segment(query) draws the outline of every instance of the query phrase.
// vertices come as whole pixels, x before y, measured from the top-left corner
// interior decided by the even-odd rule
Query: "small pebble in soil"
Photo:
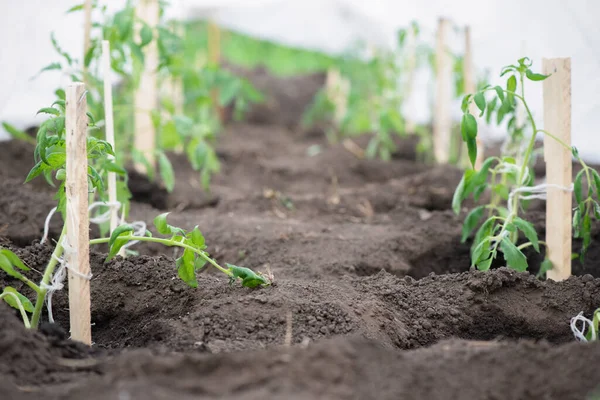
[[[587,274],[583,276],[582,275],[581,281],[584,282],[589,282],[594,280],[594,277],[592,275],[588,274]]]

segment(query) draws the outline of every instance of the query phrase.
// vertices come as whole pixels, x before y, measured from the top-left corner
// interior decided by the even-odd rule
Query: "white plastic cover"
[[[188,18],[209,16],[223,25],[248,34],[290,45],[334,53],[341,52],[359,40],[379,46],[389,46],[394,42],[396,30],[415,20],[421,25],[426,39],[433,45],[435,27],[440,16],[447,17],[459,26],[470,25],[472,30],[474,61],[478,70],[489,69],[495,83],[502,83],[497,77],[501,67],[526,54],[534,60],[534,69],[540,70],[542,57],[572,57],[573,88],[572,140],[586,159],[600,162],[600,136],[596,133],[600,124],[600,26],[596,23],[600,12],[600,2],[596,0],[579,0],[575,2],[560,0],[455,0],[451,1],[429,0],[420,2],[401,0],[172,0],[171,16]],[[75,3],[71,0],[28,0],[21,2],[1,0],[0,33],[4,39],[0,52],[0,119],[22,128],[35,123],[34,111],[51,103],[55,87],[68,84],[68,79],[55,72],[49,72],[31,81],[38,70],[56,59],[48,36],[52,30],[65,49],[76,55],[82,47],[82,13],[65,16],[65,10]],[[416,93],[409,108],[417,120],[426,121],[430,116],[429,74],[423,72],[417,76]],[[541,83],[528,83],[526,92],[536,118],[542,122]],[[462,38],[456,34],[451,47],[461,50]],[[123,0],[112,0],[108,3],[113,10],[123,4]]]

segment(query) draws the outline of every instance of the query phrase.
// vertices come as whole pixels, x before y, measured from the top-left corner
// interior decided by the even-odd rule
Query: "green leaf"
[[[135,43],[131,43],[130,48],[132,54],[134,58],[134,60],[136,60],[141,64],[143,65],[145,61],[145,56],[140,46],[136,45]]]
[[[39,109],[36,114],[37,115],[41,113],[49,114],[57,116],[61,115],[60,114],[59,110],[56,109],[52,107],[47,107]]]
[[[508,78],[507,83],[507,91],[510,92],[516,92],[517,84],[517,79],[515,75],[512,75]]]
[[[595,188],[597,195],[599,195],[600,197],[600,176],[596,170],[590,168],[591,174],[592,172],[593,182],[590,184]]]
[[[477,157],[477,142],[475,138],[471,138],[466,142],[467,146],[468,153],[469,159],[472,165],[475,166],[475,164]]]
[[[540,269],[537,275],[538,277],[542,277],[545,274],[550,270],[553,269],[553,265],[551,261],[547,258],[545,259],[544,259],[540,266]]]
[[[176,264],[178,269],[178,276],[188,285],[195,288],[198,287],[198,284],[196,276],[196,272],[194,256],[194,252],[186,248],[182,256],[176,260]]]
[[[198,248],[203,249],[205,246],[205,239],[203,235],[199,229],[198,226],[195,226],[191,233],[191,239],[193,244]]]
[[[21,130],[18,129],[12,125],[5,122],[1,122],[4,129],[12,138],[25,141],[30,143],[35,144],[35,140],[31,137],[25,132]]]
[[[205,259],[201,257],[197,256],[195,259],[194,263],[194,267],[197,274],[200,271],[207,265],[208,261]]]
[[[159,233],[165,235],[170,234],[171,232],[167,223],[167,219],[166,219],[169,212],[168,212],[161,214],[154,218],[154,224],[158,232]]]
[[[500,246],[500,250],[501,250],[507,263],[508,267],[516,270],[520,272],[526,271],[528,266],[526,257],[509,239],[508,237],[504,237],[501,242]]]
[[[134,227],[128,224],[123,224],[115,228],[115,229],[112,233],[108,243],[110,247],[111,246],[113,245],[120,235],[121,235],[128,232],[134,232]]]
[[[96,50],[97,46],[96,42],[93,42],[92,44],[85,54],[84,59],[84,65],[85,67],[89,67],[90,65]]]
[[[146,170],[149,179],[152,181],[154,177],[154,169],[148,160],[144,155],[144,154],[139,151],[135,149],[133,149],[131,154],[133,159],[135,163],[140,164],[142,164]]]
[[[581,212],[579,208],[575,210],[573,218],[573,224],[574,232],[573,236],[574,238],[578,238],[580,237],[581,217]]]
[[[520,218],[516,216],[513,222],[516,227],[523,232],[523,233],[531,243],[535,250],[539,253],[539,241],[537,233],[533,225],[529,222]]]
[[[77,11],[83,10],[84,6],[84,4],[80,4],[73,6],[69,9],[68,9],[66,13],[71,13]]]
[[[478,201],[480,197],[485,191],[487,188],[487,186],[485,185],[479,185],[481,186],[477,186],[475,190],[473,192],[473,197],[475,201]]]
[[[572,154],[575,159],[579,160],[579,154],[578,149],[574,146],[572,146],[571,149]]]
[[[260,285],[265,285],[269,283],[263,276],[257,274],[249,268],[241,267],[236,266],[231,264],[226,264],[233,276],[230,279],[230,284],[234,283],[237,278],[242,279],[242,286],[252,288],[254,288]]]
[[[14,278],[21,279],[22,279],[23,275],[21,273],[14,269],[14,267],[9,259],[6,255],[0,253],[0,268],[10,276]]]
[[[477,135],[478,128],[477,126],[477,122],[474,116],[469,113],[464,113],[461,122],[461,131],[463,140],[466,142],[470,139],[475,139]]]
[[[40,73],[51,70],[58,70],[62,69],[62,67],[60,63],[56,62],[51,64],[41,69],[39,72]]]
[[[55,176],[57,180],[61,180],[62,181],[66,180],[66,170],[63,168],[62,168],[57,171]]]
[[[575,180],[574,181],[574,192],[577,204],[581,203],[582,199],[582,181],[583,175],[585,171],[583,168],[576,176]]]
[[[61,99],[57,100],[50,106],[58,105],[64,112],[66,105],[66,101]]]
[[[595,201],[593,201],[594,213],[596,219],[599,220],[600,220],[600,205]]]
[[[8,286],[3,289],[3,294],[10,293],[17,297],[22,305],[24,310],[30,313],[33,313],[34,307],[32,303],[28,298],[21,294],[13,287]],[[16,309],[20,309],[16,300],[13,296],[8,295],[3,297],[3,300],[10,306]]]
[[[505,223],[504,227],[506,231],[511,232],[515,232],[517,231],[517,227],[512,223]]]
[[[11,264],[21,270],[26,271],[30,271],[30,268],[25,265],[15,253],[7,249],[0,249],[0,254],[2,254],[8,259]]]
[[[516,67],[513,65],[509,65],[511,66],[506,66],[502,68],[500,75],[500,77],[502,77],[508,73],[516,70]]]
[[[582,236],[583,242],[582,246],[580,259],[583,264],[584,259],[584,255],[589,246],[591,242],[591,219],[588,213],[583,217],[582,232]]]
[[[476,266],[478,270],[483,271],[487,271],[490,269],[493,259],[493,257],[489,257],[489,258],[483,261],[480,261]]]
[[[219,103],[221,106],[225,106],[231,103],[238,93],[240,87],[240,83],[236,80],[234,80],[223,86],[219,91]]]
[[[365,151],[365,154],[368,159],[373,159],[376,157],[378,146],[379,148],[380,141],[378,137],[374,135],[369,142]]]
[[[109,261],[113,258],[118,254],[121,249],[129,240],[122,238],[122,236],[134,231],[134,228],[130,225],[124,224],[119,226],[113,231],[109,240],[109,248],[110,250],[105,262]]]
[[[175,180],[174,171],[171,163],[167,156],[162,151],[158,151],[157,154],[160,175],[162,180],[164,183],[166,188],[169,193],[173,191],[175,184]]]
[[[551,75],[545,75],[537,73],[532,72],[530,69],[527,69],[525,73],[527,78],[532,81],[542,81],[549,77]]]
[[[496,92],[499,99],[500,99],[501,103],[504,103],[504,92],[501,86],[495,86],[494,88]]]
[[[472,258],[472,266],[476,266],[478,264],[483,260],[490,258],[491,251],[490,246],[490,239],[486,237],[480,242],[476,245],[473,251]]]
[[[152,41],[153,37],[153,33],[151,27],[147,24],[145,22],[140,32],[140,37],[141,41],[139,47],[143,47],[147,45]]]
[[[508,200],[509,195],[509,191],[508,187],[500,183],[498,184],[497,184],[492,187],[492,191],[497,194],[504,200]]]
[[[485,210],[485,206],[478,206],[471,211],[466,217],[463,225],[462,232],[461,242],[464,243],[468,238],[472,231],[473,231],[483,215]]]
[[[467,172],[471,171],[472,175],[472,170],[467,170],[461,179],[454,193],[452,201],[452,208],[455,214],[459,215],[462,202],[466,196],[465,194],[465,190],[467,182],[467,179],[469,179]]]
[[[461,109],[463,113],[467,113],[469,104],[469,101],[472,96],[472,94],[468,94],[463,97],[463,98],[461,106]]]
[[[113,162],[108,162],[103,165],[103,166],[106,171],[115,173],[123,176],[127,175],[127,170],[119,165]]]
[[[483,116],[486,109],[486,100],[484,94],[484,92],[478,92],[474,97],[474,101],[477,106],[481,112],[480,117]]]

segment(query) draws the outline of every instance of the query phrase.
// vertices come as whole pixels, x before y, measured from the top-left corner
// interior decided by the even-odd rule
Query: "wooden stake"
[[[556,188],[548,188],[547,194],[546,217],[546,240],[549,250],[549,258],[554,268],[547,273],[547,278],[557,281],[567,279],[571,274],[572,239],[571,235],[572,223],[572,193]],[[544,74],[553,74],[543,82],[544,113],[544,129],[558,138],[567,145],[571,146],[571,59],[567,58],[543,59],[543,68]],[[554,139],[545,134],[544,139],[544,157],[546,164],[546,179],[548,184],[558,185],[562,187],[569,187],[572,182],[572,155],[570,150],[566,149]]]
[[[113,105],[112,92],[111,68],[110,59],[110,42],[105,39],[102,43],[102,51],[104,87],[104,99],[105,121],[106,140],[112,147],[114,151],[116,151],[114,131]],[[109,203],[113,204],[117,202],[116,174],[113,172],[108,172],[108,187]],[[118,209],[112,206],[110,207],[110,234],[119,224]],[[114,157],[109,157],[114,160]]]
[[[464,84],[465,94],[473,94],[477,91],[476,83],[476,79],[472,54],[471,33],[470,28],[468,25],[465,29],[465,47],[463,73],[464,73]],[[479,134],[477,137],[477,157],[475,163],[475,170],[479,170],[484,160],[484,145]],[[463,143],[461,151],[461,159],[464,167],[469,167],[470,165],[466,144]],[[480,112],[473,101],[470,105],[470,113],[478,119]]]
[[[88,277],[90,273],[89,254],[89,237],[87,155],[87,125],[85,85],[79,82],[68,85],[66,93],[66,214],[67,245],[65,247],[65,261],[69,267],[68,278],[71,338],[91,346],[90,282]]]
[[[85,57],[89,50],[91,46],[91,22],[92,4],[92,0],[85,0],[84,5],[84,43],[83,56],[82,60],[85,60]],[[83,75],[84,83],[87,79],[87,72],[88,70],[84,63],[83,66]]]
[[[443,164],[448,162],[451,142],[451,129],[452,125],[451,116],[452,88],[452,64],[446,41],[450,26],[449,20],[441,18],[438,26],[436,50],[436,91],[434,115],[433,142],[434,155],[437,162]]]
[[[212,21],[208,23],[208,65],[211,67],[218,68],[220,63],[221,53],[220,55],[221,47],[221,37],[221,33],[219,27]],[[219,93],[217,89],[214,89],[211,94],[212,95],[213,103],[217,111],[221,122],[225,121],[224,120],[224,111],[219,103]]]
[[[154,153],[156,140],[156,135],[154,126],[152,121],[151,112],[157,108],[158,93],[157,86],[158,52],[157,40],[154,38],[144,49],[145,62],[138,87],[135,93],[134,104],[135,114],[135,132],[134,145],[135,149],[139,151],[149,163],[152,169],[155,169],[156,162]],[[156,35],[155,27],[158,25],[159,17],[159,7],[158,0],[140,0],[136,10],[137,16],[151,27]],[[135,169],[142,173],[146,172],[144,164],[135,164]]]

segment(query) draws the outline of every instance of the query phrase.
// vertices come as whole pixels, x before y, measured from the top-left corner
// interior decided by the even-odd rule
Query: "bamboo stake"
[[[110,42],[105,39],[102,43],[102,53],[104,80],[104,99],[106,140],[112,147],[116,152],[114,129],[113,107],[110,56]],[[108,172],[108,187],[109,203],[111,204],[110,213],[110,234],[119,226],[118,208],[111,205],[117,202],[116,174],[113,172]],[[114,156],[108,156],[113,160]]]
[[[208,63],[209,67],[218,68],[220,63],[221,53],[220,55],[221,47],[221,33],[218,26],[212,21],[208,23]],[[214,89],[211,94],[215,108],[219,116],[220,121],[224,122],[224,111],[219,103],[219,93],[217,89]]]
[[[468,25],[465,29],[465,47],[463,73],[464,73],[464,84],[465,94],[473,94],[477,91],[476,84],[476,79],[474,69],[474,65],[472,53],[471,32],[470,28]],[[483,142],[479,134],[476,139],[477,143],[477,157],[475,163],[475,170],[479,170],[484,160],[484,149]],[[466,144],[463,143],[461,153],[462,164],[467,168],[470,164]],[[479,119],[479,115],[480,113],[474,102],[471,102],[470,107],[470,112],[475,118]]]
[[[66,230],[65,261],[69,267],[68,272],[70,322],[71,338],[91,346],[91,327],[90,294],[89,234],[87,158],[87,125],[85,85],[79,82],[68,85],[66,94]]]
[[[554,268],[547,272],[547,278],[557,281],[567,279],[571,274],[571,265],[572,243],[571,231],[572,219],[572,196],[570,192],[555,188],[548,188],[546,211],[546,240],[549,250],[549,258]],[[543,59],[543,68],[544,74],[553,74],[543,83],[544,111],[544,129],[558,138],[567,145],[571,146],[571,59],[567,58]],[[548,184],[558,185],[562,187],[569,187],[572,182],[572,153],[551,137],[544,135],[544,157],[546,164],[546,179]]]
[[[157,40],[154,38],[144,49],[144,53],[145,59],[144,68],[141,74],[139,85],[135,93],[134,103],[135,115],[135,132],[134,145],[135,149],[139,151],[148,162],[151,169],[155,168],[156,162],[154,153],[156,140],[156,134],[152,119],[151,112],[157,108],[158,91],[157,86],[158,52]],[[158,0],[140,0],[136,10],[137,16],[151,27],[156,35],[155,27],[157,26],[159,18],[159,7]],[[140,172],[145,172],[145,165],[136,163],[135,168]]]
[[[84,43],[83,56],[82,60],[85,60],[85,56],[86,56],[91,46],[91,22],[92,4],[92,0],[85,0],[84,5]],[[87,80],[87,74],[88,70],[84,62],[83,67],[83,79],[85,83]]]
[[[449,156],[451,140],[451,110],[450,110],[452,99],[452,64],[446,41],[450,26],[449,20],[440,17],[438,28],[436,50],[436,91],[434,116],[433,139],[433,146],[435,159],[438,163],[443,164],[449,162]]]

